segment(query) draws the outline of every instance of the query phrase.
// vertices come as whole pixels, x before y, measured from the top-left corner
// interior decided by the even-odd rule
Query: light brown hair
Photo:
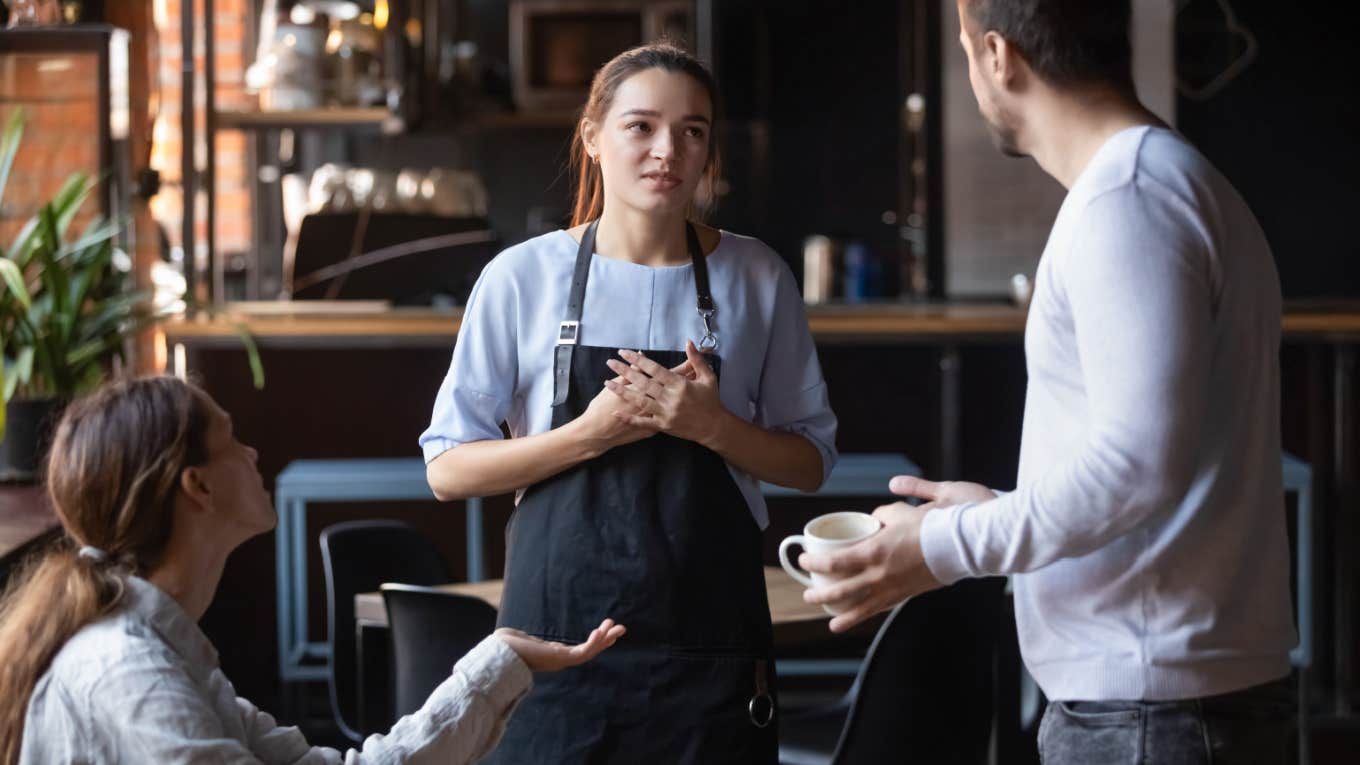
[[[46,487],[50,502],[67,535],[18,574],[0,603],[0,763],[7,765],[18,762],[28,704],[34,687],[63,645],[82,628],[116,609],[122,597],[126,575],[151,570],[160,560],[171,533],[174,500],[182,469],[206,462],[209,415],[206,393],[173,377],[149,377],[112,382],[68,407],[56,429],[46,468]],[[105,552],[106,560],[79,556],[78,549],[86,544]]]
[[[715,79],[706,67],[690,53],[666,41],[660,41],[632,48],[618,55],[602,66],[593,79],[588,98],[574,132],[570,154],[572,169],[577,178],[571,225],[575,226],[600,218],[604,204],[603,178],[600,169],[587,154],[581,121],[588,119],[600,126],[613,103],[618,87],[633,74],[652,69],[686,74],[700,84],[708,94],[712,111],[712,120],[708,133],[708,159],[700,186],[705,203],[695,212],[701,218],[710,211],[720,167],[716,138],[718,123],[718,97]]]

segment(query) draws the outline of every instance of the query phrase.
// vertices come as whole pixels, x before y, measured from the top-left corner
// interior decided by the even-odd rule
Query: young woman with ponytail
[[[572,226],[524,242],[499,254],[483,271],[465,310],[451,366],[435,403],[431,426],[421,437],[431,488],[443,500],[517,491],[517,507],[510,521],[501,623],[549,640],[579,640],[604,613],[628,623],[629,639],[598,661],[542,680],[518,712],[492,759],[502,763],[775,763],[777,750],[770,621],[762,568],[762,531],[767,521],[760,480],[815,491],[834,465],[836,427],[795,280],[783,260],[758,240],[711,228],[692,219],[715,197],[718,173],[715,83],[701,63],[679,48],[659,42],[623,52],[597,72],[572,143],[577,184]]]
[[[212,600],[228,554],[244,540],[273,528],[276,518],[256,466],[256,452],[233,437],[230,417],[200,390],[174,378],[154,377],[112,383],[68,408],[55,434],[46,475],[47,491],[68,538],[21,575],[0,606],[0,764],[266,762],[327,763],[391,762],[426,756],[442,762],[470,763],[494,747],[507,717],[531,685],[530,671],[551,671],[588,661],[618,638],[623,628],[606,621],[575,648],[549,643],[501,629],[462,659],[419,712],[401,719],[386,736],[371,736],[361,749],[345,753],[309,745],[295,727],[278,727],[273,718],[238,696],[217,665],[216,652],[196,624]]]

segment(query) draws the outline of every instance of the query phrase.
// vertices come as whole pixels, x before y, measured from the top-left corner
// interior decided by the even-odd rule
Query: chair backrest
[[[978,764],[987,762],[994,698],[994,655],[999,629],[999,611],[1004,579],[966,580],[953,586],[916,597],[897,607],[879,630],[851,690],[853,701],[831,763],[842,765],[889,762]]]
[[[388,520],[369,520],[334,524],[321,532],[320,541],[327,591],[328,631],[331,652],[329,684],[331,706],[337,723],[344,734],[355,742],[361,741],[364,735],[376,731],[359,731],[357,721],[357,707],[354,599],[358,593],[378,591],[381,584],[392,582],[432,585],[450,581],[447,565],[427,537],[406,523]]]
[[[455,663],[496,628],[497,611],[483,600],[433,588],[399,584],[384,584],[382,590],[388,616],[392,644],[396,702],[395,713],[399,716],[412,713],[421,707],[434,689],[449,676]]]

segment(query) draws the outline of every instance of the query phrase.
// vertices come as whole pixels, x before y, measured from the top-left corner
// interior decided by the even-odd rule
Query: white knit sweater
[[[1277,274],[1268,245],[1251,211],[1224,178],[1176,133],[1139,126],[1111,136],[1068,192],[1042,256],[1025,335],[1028,381],[1017,489],[991,502],[934,510],[925,519],[922,543],[928,566],[945,583],[969,576],[1013,573],[1019,636],[1026,665],[1049,698],[1058,700],[1179,699],[1232,691],[1288,674],[1288,652],[1296,641],[1291,612],[1280,462],[1278,355],[1281,303]]]

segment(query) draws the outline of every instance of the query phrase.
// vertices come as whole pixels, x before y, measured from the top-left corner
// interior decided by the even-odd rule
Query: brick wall
[[[171,242],[178,246],[181,238],[182,204],[179,184],[181,177],[181,62],[182,58],[180,0],[155,0],[155,20],[159,37],[159,70],[155,73],[160,89],[160,113],[155,125],[151,163],[161,174],[164,189],[152,205],[153,211],[168,233]],[[251,206],[246,168],[246,136],[240,131],[219,130],[216,134],[216,230],[214,239],[219,259],[248,251],[251,241]],[[245,46],[248,0],[215,0],[214,17],[215,68],[214,94],[218,111],[254,108],[256,100],[243,92],[244,70],[251,54]],[[196,68],[200,75],[196,86],[197,102],[195,129],[200,142],[204,141],[202,7],[197,3],[195,11],[200,38],[195,42]],[[201,252],[207,237],[206,209],[201,203],[197,210],[195,235]]]
[[[25,132],[6,187],[0,212],[0,241],[7,249],[23,225],[53,196],[72,173],[82,171],[93,177],[99,173],[97,128],[100,117],[96,107],[98,59],[94,54],[11,54],[0,59],[0,125],[6,124],[17,107],[25,112]],[[80,232],[99,209],[93,200],[86,205],[73,223],[73,233]]]
[[[99,173],[97,123],[106,116],[96,113],[97,61],[93,54],[71,55],[9,55],[0,60],[0,126],[19,105],[27,115],[25,135],[0,206],[0,240],[7,248],[23,224],[52,196],[71,173],[80,170],[95,176]],[[151,165],[161,173],[163,185],[150,207],[174,246],[180,243],[182,212],[180,181],[181,141],[181,77],[180,0],[152,0],[157,37],[151,99],[161,107],[155,123]],[[246,173],[246,136],[239,131],[219,131],[216,136],[216,246],[221,257],[248,251],[251,241],[251,204]],[[244,71],[250,53],[245,47],[248,0],[215,0],[215,92],[218,110],[254,108],[254,98],[243,93]],[[200,142],[204,140],[203,81],[200,73],[196,125]],[[207,236],[206,209],[198,207],[196,238],[202,248]],[[78,232],[99,209],[91,202],[73,224]],[[197,5],[200,38],[195,45],[198,71],[202,72],[202,5]],[[133,111],[147,109],[145,102],[132,103]],[[143,160],[133,156],[134,170]]]

